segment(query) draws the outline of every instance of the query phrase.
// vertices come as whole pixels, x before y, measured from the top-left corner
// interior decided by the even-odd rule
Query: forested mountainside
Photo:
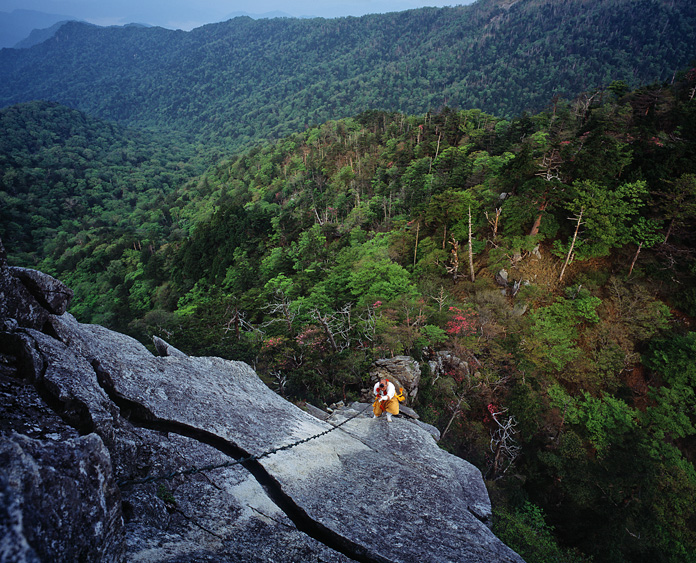
[[[22,137],[20,131],[3,139],[3,212],[33,236],[1,226],[10,261],[54,274],[77,292],[71,311],[81,320],[128,332],[148,343],[154,333],[192,355],[210,354],[249,361],[276,391],[294,400],[319,404],[356,398],[367,384],[369,363],[381,357],[408,353],[422,362],[423,380],[412,407],[442,431],[441,445],[475,463],[487,477],[496,512],[496,533],[528,561],[662,562],[693,561],[696,550],[696,440],[696,332],[696,69],[677,73],[673,83],[631,89],[619,82],[569,101],[557,100],[547,111],[505,119],[477,110],[443,110],[418,116],[376,111],[325,123],[230,158],[184,184],[163,188],[189,172],[170,167],[181,157],[161,155],[139,194],[128,192],[138,169],[136,156],[155,149],[123,138],[124,148],[86,153],[82,141],[60,131],[82,132],[83,114],[48,104],[24,104],[2,111],[3,123],[46,123],[46,131]],[[45,164],[54,154],[74,161],[75,176]],[[91,121],[99,139],[120,139],[118,129]],[[91,175],[110,171],[102,180],[120,186],[111,199]],[[113,213],[133,208],[142,227]],[[443,370],[431,371],[429,361],[443,358]]]
[[[356,18],[251,20],[243,17],[186,32],[152,28],[102,28],[74,22],[65,25],[52,39],[28,49],[0,51],[0,107],[39,99],[55,101],[95,116],[125,124],[181,131],[199,139],[238,148],[269,137],[279,138],[312,124],[376,109],[416,114],[444,107],[475,108],[509,119],[525,110],[540,111],[557,95],[568,98],[621,79],[632,87],[671,79],[675,71],[690,64],[696,42],[696,6],[692,0],[481,0],[473,5],[438,9],[425,9]]]
[[[20,261],[24,253],[35,253],[66,236],[102,229],[109,233],[130,232],[157,238],[157,233],[162,234],[162,198],[192,177],[200,175],[217,153],[182,142],[177,138],[131,130],[87,116],[75,110],[49,102],[31,102],[0,110],[0,218],[0,238],[8,242]]]

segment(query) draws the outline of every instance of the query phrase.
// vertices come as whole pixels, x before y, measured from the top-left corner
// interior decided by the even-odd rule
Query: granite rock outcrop
[[[82,324],[65,311],[72,293],[48,275],[9,268],[0,255],[0,561],[185,561],[246,562],[260,561],[389,562],[522,562],[521,558],[496,538],[490,529],[491,506],[480,472],[467,462],[440,449],[426,425],[410,418],[372,419],[369,404],[355,403],[326,417],[313,416],[269,390],[248,364],[211,357],[190,357],[162,341],[155,342],[156,356],[134,339],[99,326]]]

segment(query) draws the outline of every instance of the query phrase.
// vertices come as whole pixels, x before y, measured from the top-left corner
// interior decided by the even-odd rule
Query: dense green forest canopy
[[[473,5],[334,19],[286,19],[254,20],[242,17],[185,32],[154,28],[124,27],[102,28],[74,22],[65,25],[52,39],[28,49],[0,50],[0,107],[39,99],[56,101],[89,114],[127,125],[173,130],[220,145],[239,148],[270,137],[280,138],[314,124],[374,109],[417,114],[447,106],[461,109],[476,108],[506,118],[545,108],[556,95],[568,98],[619,79],[632,87],[669,79],[690,61],[696,41],[696,6],[692,0],[521,0],[481,0]]]
[[[93,118],[55,103],[31,102],[0,110],[0,209],[0,237],[8,243],[17,257],[54,245],[61,249],[72,247],[85,238],[88,231],[104,230],[111,237],[127,233],[134,238],[160,236],[172,221],[161,209],[162,198],[187,180],[202,173],[207,163],[220,155],[183,142],[173,136],[157,135],[131,130]]]
[[[95,322],[127,332],[147,343],[155,333],[186,352],[246,360],[276,391],[297,402],[327,403],[358,398],[368,383],[367,368],[377,358],[407,353],[421,362],[424,378],[412,407],[443,432],[442,446],[478,465],[487,478],[496,509],[496,532],[529,561],[691,562],[696,551],[696,426],[696,333],[696,69],[688,69],[669,82],[632,90],[622,81],[570,100],[557,99],[548,110],[507,119],[478,110],[443,109],[418,115],[378,111],[327,122],[227,158],[197,176],[187,146],[159,148],[153,141],[52,103],[21,104],[0,112],[3,126],[15,132],[2,142],[2,239],[14,264],[35,266],[62,279],[77,292],[71,310],[82,322]],[[445,349],[459,359],[434,370],[437,352]]]

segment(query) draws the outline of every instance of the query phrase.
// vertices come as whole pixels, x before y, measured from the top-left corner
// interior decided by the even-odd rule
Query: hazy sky
[[[189,30],[204,24],[222,21],[239,12],[258,14],[279,11],[295,17],[316,16],[329,18],[345,16],[359,16],[371,13],[380,13],[405,10],[427,6],[438,7],[470,3],[474,0],[319,0],[256,0],[252,2],[237,0],[0,0],[0,12],[10,12],[16,9],[32,10],[74,17],[99,25],[119,25],[127,23],[145,23],[175,29]]]

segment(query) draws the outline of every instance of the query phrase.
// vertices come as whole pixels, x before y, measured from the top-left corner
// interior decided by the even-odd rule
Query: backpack
[[[398,400],[400,402],[404,402],[406,398],[404,394],[403,393],[403,388],[402,386],[399,390],[399,392],[395,394],[395,396]]]

